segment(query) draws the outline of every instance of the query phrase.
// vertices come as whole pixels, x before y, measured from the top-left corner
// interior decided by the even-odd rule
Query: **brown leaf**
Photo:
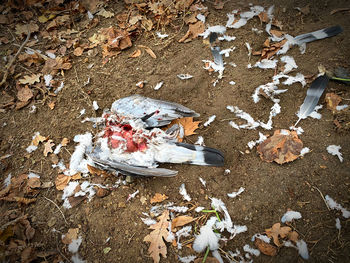
[[[27,102],[33,97],[33,93],[31,89],[26,86],[24,87],[19,89],[17,94],[17,98],[22,102]]]
[[[255,238],[255,242],[254,242],[258,249],[264,254],[270,256],[275,256],[277,253],[277,247],[274,246],[265,242],[259,238]]]
[[[261,143],[257,148],[258,153],[260,154],[260,158],[266,162],[270,162],[274,161],[279,164],[283,164],[284,163],[293,161],[298,158],[303,147],[303,143],[298,137],[297,133],[294,131],[283,130],[283,134],[280,130],[276,130],[273,135]]]
[[[157,57],[153,51],[152,50],[152,49],[146,46],[142,45],[138,45],[139,47],[144,48],[147,53],[153,58],[156,59]]]
[[[193,24],[189,24],[189,28],[187,32],[179,41],[179,42],[183,42],[185,43],[190,41],[198,37],[198,35],[204,32],[205,28],[204,23],[201,21],[199,21]]]
[[[15,33],[18,35],[27,35],[28,33],[28,28],[31,33],[38,32],[39,28],[40,27],[36,24],[16,24],[16,29]]]
[[[0,200],[2,200],[12,202],[16,202],[28,205],[28,204],[32,203],[36,201],[36,198],[28,198],[13,196],[15,197],[4,197],[0,198]]]
[[[78,205],[88,197],[85,196],[72,196],[68,197],[68,199],[69,203],[72,208],[77,206]]]
[[[76,56],[81,56],[83,54],[84,48],[80,47],[76,47],[78,48],[75,48],[73,54]]]
[[[66,22],[70,21],[70,16],[68,15],[62,15],[57,17],[49,23],[46,29],[49,30],[60,26],[65,24]]]
[[[21,253],[21,262],[24,263],[28,263],[33,262],[33,260],[37,258],[35,250],[35,248],[31,247],[25,247]]]
[[[33,178],[29,178],[27,182],[27,185],[31,188],[39,188],[41,185],[40,178],[36,177],[31,177]]]
[[[44,145],[44,149],[43,153],[46,158],[48,155],[48,153],[52,153],[53,151],[52,147],[56,144],[53,143],[53,140],[48,140]]]
[[[336,108],[342,100],[340,96],[334,93],[327,93],[325,97],[325,101],[327,105],[327,109],[329,109],[333,111],[334,113],[336,110]]]
[[[62,243],[68,245],[72,243],[72,240],[74,240],[78,239],[78,236],[79,228],[70,228],[66,234],[62,236]]]
[[[55,107],[55,102],[53,101],[49,103],[48,102],[48,106],[52,111]]]
[[[172,230],[173,232],[176,227],[178,227],[183,226],[189,223],[190,223],[195,220],[193,217],[184,215],[185,216],[179,216],[173,219],[172,222]]]
[[[38,146],[40,142],[43,142],[47,140],[47,137],[45,137],[39,134],[37,134],[32,141],[31,144],[35,146]]]
[[[141,54],[141,50],[139,49],[135,50],[129,57],[131,58],[135,58],[140,56]]]
[[[150,204],[159,203],[167,199],[169,199],[167,198],[169,197],[164,194],[157,193],[151,198],[150,203],[152,203]]]
[[[299,235],[296,231],[292,231],[288,233],[288,239],[294,242],[297,242],[299,239]]]
[[[282,37],[285,33],[285,32],[277,30],[275,30],[271,29],[270,32],[272,34],[277,37]]]
[[[56,189],[59,190],[63,190],[68,184],[71,179],[71,176],[68,176],[63,174],[59,174],[56,179],[55,181]]]
[[[98,187],[96,192],[96,196],[102,198],[108,195],[110,192],[109,190],[104,188]]]
[[[282,238],[284,238],[293,230],[289,227],[286,226],[282,228],[280,223],[277,223],[273,225],[272,228],[266,229],[266,234],[270,239],[272,236],[275,245],[279,247],[281,246],[281,243],[279,241],[279,236]]]
[[[189,136],[197,133],[193,132],[199,127],[199,123],[202,121],[193,121],[193,117],[185,117],[183,118],[177,119],[172,121],[167,127],[168,128],[169,128],[175,124],[177,124],[181,125],[184,129],[184,136]],[[181,140],[183,139],[178,137],[179,141],[183,141]]]
[[[157,223],[150,226],[149,229],[153,229],[153,230],[150,234],[145,237],[143,241],[146,242],[150,242],[150,245],[148,251],[150,255],[153,259],[154,263],[158,263],[160,260],[160,255],[162,255],[165,259],[167,254],[167,249],[166,245],[163,240],[170,242],[169,238],[168,240],[169,232],[168,228],[169,226],[169,210],[165,210],[162,215],[158,217],[158,221]]]
[[[63,138],[61,142],[61,144],[63,147],[68,145],[69,141],[70,142],[68,138]]]
[[[98,168],[88,165],[87,164],[88,169],[90,173],[90,174],[94,175],[103,176],[109,176],[109,174],[104,170],[102,170]]]
[[[261,12],[258,16],[260,20],[261,23],[268,23],[270,19],[269,18],[267,13],[265,12]]]

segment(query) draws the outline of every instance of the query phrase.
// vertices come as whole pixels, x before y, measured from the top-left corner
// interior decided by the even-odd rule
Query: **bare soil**
[[[0,155],[12,154],[9,158],[2,160],[1,181],[10,173],[14,176],[31,171],[40,175],[40,180],[54,182],[58,174],[57,169],[52,169],[50,157],[43,157],[42,148],[29,155],[25,150],[36,131],[49,137],[57,144],[65,137],[72,140],[76,134],[81,134],[87,131],[96,132],[90,123],[82,123],[78,113],[85,107],[87,116],[101,115],[104,108],[109,108],[114,100],[136,93],[149,97],[181,103],[202,115],[197,119],[204,122],[214,113],[218,118],[208,127],[200,127],[197,134],[204,137],[205,145],[222,150],[225,155],[225,166],[220,168],[165,164],[160,166],[179,170],[175,178],[137,178],[130,184],[117,188],[104,198],[94,197],[90,202],[86,200],[74,208],[66,210],[61,208],[67,220],[67,225],[60,212],[47,198],[62,206],[62,192],[52,188],[40,190],[35,203],[29,205],[0,201],[1,215],[12,209],[17,209],[28,216],[32,226],[36,231],[32,242],[38,251],[56,251],[62,257],[71,258],[67,248],[61,241],[61,234],[65,234],[69,228],[79,227],[84,239],[78,253],[88,262],[153,262],[148,255],[148,244],[142,240],[150,231],[140,219],[151,207],[149,200],[156,193],[165,193],[173,203],[183,204],[178,188],[184,182],[193,204],[210,207],[210,196],[222,199],[226,205],[234,223],[247,226],[248,231],[237,236],[222,247],[226,251],[240,249],[246,244],[254,245],[250,240],[255,233],[261,233],[279,220],[288,209],[299,211],[303,217],[292,224],[308,245],[310,256],[309,262],[350,262],[350,229],[349,220],[344,219],[339,211],[328,210],[322,197],[327,194],[346,208],[350,208],[350,132],[343,128],[337,129],[333,121],[335,117],[325,106],[320,111],[323,117],[319,120],[308,118],[300,123],[305,132],[299,137],[312,152],[293,162],[281,165],[262,161],[255,149],[249,151],[247,143],[258,138],[258,131],[271,136],[274,131],[258,130],[236,130],[229,126],[228,120],[240,121],[226,109],[226,105],[235,105],[249,113],[256,119],[267,120],[273,102],[263,98],[257,105],[250,98],[257,86],[270,82],[275,70],[247,69],[248,60],[245,42],[249,42],[254,50],[260,50],[267,36],[265,30],[260,36],[251,31],[252,26],[263,29],[258,18],[251,19],[246,26],[236,30],[228,30],[228,34],[238,37],[234,41],[221,43],[223,49],[234,45],[237,49],[224,61],[237,63],[237,67],[226,66],[223,79],[214,87],[213,82],[218,74],[203,70],[203,59],[213,59],[208,45],[199,38],[185,44],[177,42],[188,31],[180,17],[173,23],[179,27],[179,32],[170,26],[164,31],[175,38],[171,41],[161,40],[152,33],[146,32],[133,41],[133,47],[112,58],[108,63],[102,64],[101,51],[95,56],[88,56],[85,51],[79,58],[71,54],[73,67],[60,78],[66,84],[57,97],[49,97],[49,101],[55,101],[56,107],[51,111],[48,106],[37,101],[20,110],[10,109],[0,113],[1,141]],[[284,25],[283,30],[294,36],[338,24],[343,27],[344,32],[337,36],[308,44],[305,54],[301,54],[296,46],[287,53],[294,57],[298,67],[297,71],[305,75],[316,74],[319,63],[330,69],[340,66],[349,68],[350,40],[349,12],[338,12],[331,15],[331,10],[348,6],[348,1],[310,1],[310,14],[301,14],[295,7],[305,7],[306,1],[275,1],[275,15]],[[273,119],[274,129],[288,129],[297,119],[295,114],[302,103],[308,86],[303,88],[300,84],[292,84],[286,93],[280,94],[282,112]],[[249,7],[247,2],[228,1],[222,10],[214,9],[212,3],[205,1],[209,9],[206,25],[226,24],[226,14],[234,9]],[[282,248],[274,258],[264,255],[254,258],[254,262],[303,262],[296,249]],[[348,86],[330,81],[325,92],[335,92],[343,98],[343,103],[349,103],[350,91]],[[168,258],[162,258],[160,262],[177,262],[177,255],[187,255],[195,253],[188,247],[180,250],[168,243]],[[137,58],[128,58],[139,44],[149,46],[157,56],[155,60],[145,53]],[[82,34],[80,38],[88,38],[100,28],[116,24],[114,18],[102,19],[97,27]],[[340,163],[337,157],[328,154],[326,148],[330,144],[341,145],[344,162]],[[68,164],[75,145],[71,142],[58,156]],[[123,12],[125,7],[122,2],[109,2],[107,6],[116,13]],[[227,194],[237,190],[244,186],[245,192],[235,199],[228,198]],[[192,79],[184,81],[175,76],[182,73],[194,75]],[[14,47],[10,44],[0,46],[1,56]],[[135,198],[126,203],[127,196],[137,190],[141,191]],[[96,100],[101,108],[95,113],[90,103]],[[340,218],[342,227],[339,232],[335,227],[335,218]],[[134,85],[141,80],[147,80],[147,84],[141,89]],[[159,81],[164,81],[163,87],[156,92],[153,88]],[[32,104],[37,105],[37,112],[31,115],[28,110]],[[1,24],[1,36],[12,37]],[[8,93],[15,94],[12,83],[5,89]],[[198,139],[196,135],[187,138],[186,142],[193,143]],[[208,183],[204,188],[198,179],[199,175]],[[46,39],[38,49],[43,49],[51,42]],[[40,262],[53,262],[54,256],[50,256]],[[271,5],[271,1],[263,1],[260,5],[267,7]],[[106,255],[102,250],[106,247],[112,248]],[[231,170],[230,175],[224,175],[225,168]],[[95,63],[91,69],[86,68],[90,63]],[[115,182],[118,178],[109,178],[110,182]],[[16,72],[22,72],[23,68],[17,67]],[[252,57],[252,62],[257,61],[258,57]],[[228,84],[232,79],[237,85]],[[91,83],[84,86],[89,78]],[[320,101],[324,105],[324,95]],[[146,203],[139,201],[145,197]]]

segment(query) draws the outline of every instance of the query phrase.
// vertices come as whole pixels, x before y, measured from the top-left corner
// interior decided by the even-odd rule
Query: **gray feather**
[[[326,28],[316,31],[300,35],[299,35],[294,38],[295,42],[296,40],[299,44],[306,43],[322,39],[335,36],[342,32],[343,30],[340,26],[336,25],[338,26],[334,26],[327,28]]]
[[[316,106],[328,83],[329,79],[327,76],[323,75],[316,78],[312,83],[310,87],[307,91],[307,94],[302,105],[301,106],[298,115],[299,119],[294,126],[296,126],[301,119],[304,119],[308,117],[314,110]]]
[[[138,176],[146,176],[169,177],[176,176],[178,172],[176,171],[171,170],[162,168],[151,168],[134,166],[121,163],[113,161],[99,159],[94,156],[90,154],[89,157],[93,160],[95,164],[99,166],[103,169],[111,171],[116,171],[121,173],[125,175]]]
[[[224,67],[223,58],[221,52],[220,54],[221,50],[220,47],[216,46],[217,47],[211,47],[211,51],[214,59],[214,63],[219,66],[222,67]]]

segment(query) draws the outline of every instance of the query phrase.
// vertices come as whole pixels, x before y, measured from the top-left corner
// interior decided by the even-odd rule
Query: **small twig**
[[[320,189],[315,186],[312,186],[313,188],[317,190],[320,194],[324,202],[325,203],[328,210],[329,212],[330,210],[329,206],[324,197],[324,196],[320,190]]]
[[[62,211],[56,203],[50,199],[44,196],[43,195],[44,198],[56,206],[56,207],[60,212],[61,213],[66,224],[68,225],[68,223]]]
[[[132,239],[136,233],[134,233],[129,239],[127,244],[129,245]]]
[[[14,63],[18,56],[21,52],[24,47],[27,43],[30,37],[31,33],[28,25],[28,32],[27,36],[25,40],[20,47],[15,55],[11,60],[7,66],[6,65],[6,70],[3,76],[3,78],[0,84],[0,87],[6,82],[9,72],[10,69]]]

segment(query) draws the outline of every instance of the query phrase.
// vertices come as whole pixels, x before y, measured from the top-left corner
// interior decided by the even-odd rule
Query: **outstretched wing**
[[[178,172],[172,170],[160,168],[151,168],[134,166],[108,160],[102,160],[97,158],[92,155],[88,155],[93,161],[96,165],[105,170],[119,172],[125,175],[138,176],[142,176],[149,177],[153,176],[158,177],[169,177],[176,176]]]
[[[157,127],[164,126],[168,124],[174,119],[185,117],[197,117],[201,115],[192,110],[188,108],[177,103],[170,102],[148,98],[140,95],[132,95],[115,101],[112,105],[111,111],[119,115],[142,119],[146,124],[147,127]]]

